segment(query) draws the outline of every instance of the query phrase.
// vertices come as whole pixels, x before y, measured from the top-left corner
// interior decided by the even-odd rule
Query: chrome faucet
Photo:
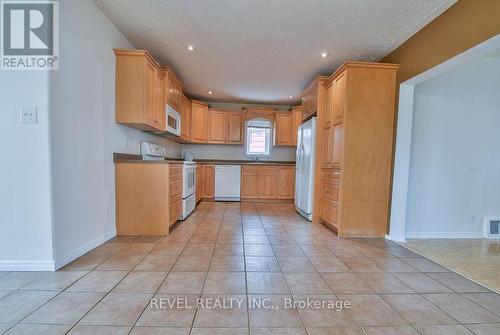
[[[259,163],[260,162],[258,157],[253,157],[252,160],[257,163]]]

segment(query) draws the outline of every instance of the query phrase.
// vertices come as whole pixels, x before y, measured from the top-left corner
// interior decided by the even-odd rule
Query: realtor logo
[[[58,1],[36,1],[6,0],[0,1],[1,7],[2,28],[1,35],[2,39],[1,44],[1,64],[0,68],[3,70],[54,70],[58,69]]]

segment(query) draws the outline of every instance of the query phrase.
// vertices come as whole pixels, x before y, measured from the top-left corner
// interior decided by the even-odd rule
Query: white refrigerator
[[[313,117],[299,127],[297,141],[296,164],[295,202],[296,211],[310,221],[312,221],[312,213],[314,190],[315,149],[316,135],[316,117]]]

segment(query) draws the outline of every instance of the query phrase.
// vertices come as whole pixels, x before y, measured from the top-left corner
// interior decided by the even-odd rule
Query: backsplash
[[[245,155],[245,145],[217,145],[189,144],[187,145],[182,145],[182,152],[189,152],[193,153],[195,159],[215,159],[238,160],[244,160],[251,159]],[[282,148],[272,147],[270,156],[265,158],[263,157],[258,158],[263,161],[267,160],[278,161],[295,161],[295,154],[296,150],[295,147],[285,148],[287,147]]]
[[[238,160],[248,160],[252,159],[246,156],[245,145],[214,145],[192,144],[182,145],[182,152],[189,152],[193,153],[195,159],[215,159]],[[267,160],[278,161],[296,161],[296,147],[271,147],[270,157],[259,157],[259,159],[263,161]],[[292,106],[265,105],[253,104],[225,103],[214,102],[209,102],[211,108],[231,109],[240,110],[244,107],[246,108],[257,107],[268,107],[282,111],[288,111]]]

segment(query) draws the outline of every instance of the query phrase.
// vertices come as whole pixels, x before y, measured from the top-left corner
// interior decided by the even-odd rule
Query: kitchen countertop
[[[118,153],[113,153],[113,159],[115,163],[145,163],[162,164],[169,163],[180,164],[184,162],[184,160],[179,158],[167,158],[164,160],[143,160],[141,155],[128,154]],[[194,162],[205,164],[235,165],[295,165],[295,161],[262,161],[256,162],[252,160],[221,160],[213,159],[209,160],[205,159],[199,159]]]
[[[256,162],[252,160],[216,160],[198,159],[200,160],[196,160],[196,162],[201,163],[211,164],[230,165],[295,165],[295,162],[291,161],[262,161]]]

